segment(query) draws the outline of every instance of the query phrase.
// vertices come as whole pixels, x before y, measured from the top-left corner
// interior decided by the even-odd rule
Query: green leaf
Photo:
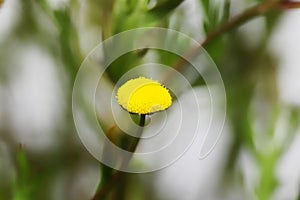
[[[168,14],[180,5],[184,0],[166,0],[168,1],[158,2],[155,7],[151,8],[149,11],[149,13],[157,16],[160,17],[164,16]]]
[[[215,29],[218,25],[227,21],[229,17],[230,6],[230,2],[229,0],[223,1],[225,2],[221,4],[217,4],[211,1],[207,0],[203,0],[199,2],[202,4],[203,14],[204,21],[203,22],[203,28],[206,33],[208,33]]]

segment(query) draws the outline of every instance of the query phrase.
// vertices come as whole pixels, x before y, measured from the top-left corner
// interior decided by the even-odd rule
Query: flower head
[[[116,98],[117,98],[119,104],[130,113],[143,114],[148,114],[164,110],[168,108],[172,103],[172,99],[168,89],[162,85],[157,81],[143,77],[132,79],[128,81],[124,84],[118,89]]]

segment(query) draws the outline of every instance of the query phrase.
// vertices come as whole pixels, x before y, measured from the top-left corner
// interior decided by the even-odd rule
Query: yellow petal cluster
[[[116,98],[117,98],[119,104],[130,113],[141,114],[148,114],[164,110],[168,108],[172,103],[172,99],[168,89],[166,88],[157,81],[143,77],[132,79],[125,83],[118,89]]]

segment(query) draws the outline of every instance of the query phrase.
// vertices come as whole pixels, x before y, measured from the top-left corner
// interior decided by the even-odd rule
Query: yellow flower
[[[172,103],[172,99],[168,89],[166,88],[157,81],[143,77],[132,79],[128,81],[124,84],[118,89],[116,98],[117,98],[119,104],[130,113],[141,114],[148,114],[164,110],[168,108]]]

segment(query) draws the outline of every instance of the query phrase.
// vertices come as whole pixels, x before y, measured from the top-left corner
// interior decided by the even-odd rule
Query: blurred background
[[[80,141],[75,128],[72,113],[72,87],[80,65],[91,50],[102,41],[122,31],[140,27],[161,27],[174,29],[186,34],[200,42],[205,41],[203,45],[218,67],[224,81],[227,98],[226,121],[222,135],[217,145],[207,158],[199,160],[190,149],[174,164],[160,171],[143,174],[126,174],[107,195],[108,199],[144,199],[171,200],[224,199],[295,200],[300,199],[300,131],[299,127],[300,101],[299,57],[300,49],[300,13],[290,1],[232,0],[95,0],[88,1],[77,0],[0,0],[0,199],[26,200],[31,199],[77,200],[92,199],[101,180],[106,180],[112,172],[91,156]],[[110,65],[106,71],[106,88],[113,88],[122,75],[128,71],[137,63],[155,56],[156,62],[171,66],[179,58],[169,53],[161,51],[150,52],[146,51],[134,52],[122,57]],[[103,117],[102,125],[108,131],[114,124],[112,119]],[[192,85],[200,90],[204,84],[200,76]],[[214,36],[214,31],[224,24],[232,24]],[[241,17],[239,23],[232,23],[237,15]],[[105,98],[101,98],[103,106],[110,103]],[[255,5],[264,5],[253,9],[249,12]],[[268,2],[273,2],[271,7]]]

